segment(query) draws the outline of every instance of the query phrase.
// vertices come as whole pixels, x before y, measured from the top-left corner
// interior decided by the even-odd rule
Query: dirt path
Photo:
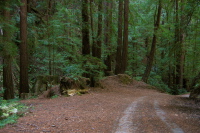
[[[105,89],[98,91],[92,91],[91,93],[80,96],[68,97],[61,97],[53,99],[34,99],[21,101],[35,108],[24,116],[20,118],[17,124],[9,125],[2,129],[0,129],[0,133],[72,133],[196,133],[200,131],[200,109],[199,104],[197,104],[185,97],[172,96],[158,92],[154,90],[144,89],[149,87],[143,83],[135,81],[132,85],[121,85],[116,77],[110,77],[104,80]]]

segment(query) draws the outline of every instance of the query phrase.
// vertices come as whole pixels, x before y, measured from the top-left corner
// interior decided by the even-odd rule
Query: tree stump
[[[191,91],[189,98],[196,99],[200,99],[200,86],[196,88]]]
[[[59,76],[55,76],[48,75],[44,76],[38,76],[36,80],[35,84],[32,89],[31,92],[35,94],[35,95],[39,95],[43,93],[45,91],[46,91],[53,86],[61,84],[60,83],[60,78]]]

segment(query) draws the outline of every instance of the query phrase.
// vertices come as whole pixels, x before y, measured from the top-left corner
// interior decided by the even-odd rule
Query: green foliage
[[[95,57],[89,56],[83,56],[81,60],[82,62],[82,67],[86,73],[92,75],[90,76],[95,76],[95,77],[99,76],[103,76],[102,75],[103,70],[106,68],[106,65],[99,59]]]
[[[179,94],[183,94],[187,93],[187,90],[184,88],[180,89],[178,89],[178,94],[181,95]]]
[[[0,99],[0,128],[6,125],[7,124],[11,124],[16,122],[16,120],[21,116],[19,115],[23,115],[23,113],[25,113],[28,108],[28,107],[18,102],[19,101],[15,99],[13,100],[4,100]]]
[[[83,74],[87,74],[98,79],[103,76],[103,71],[106,67],[104,63],[99,59],[95,57],[89,56],[82,56],[84,57],[80,57],[77,63],[73,64],[68,64],[64,69],[64,73],[65,71],[64,75],[66,75],[66,76],[71,78],[76,79],[79,77],[83,76]]]
[[[0,101],[4,93],[4,88],[3,87],[0,87]],[[2,86],[2,84],[0,85]],[[3,82],[3,81],[2,80],[2,82]]]
[[[0,54],[1,56],[6,55],[12,55],[10,56],[15,57],[17,55],[17,51],[18,49],[16,45],[15,46],[16,38],[15,33],[19,30],[16,26],[16,21],[14,19],[6,20],[3,15],[0,15],[0,22],[1,20],[0,28],[1,32],[0,30]],[[9,36],[9,38],[5,38],[5,40],[2,35],[3,31],[4,30],[9,31],[8,33],[7,31],[7,36]]]
[[[142,77],[140,76],[136,76],[138,77],[133,77],[134,80],[141,81],[142,79]]]
[[[53,99],[60,97],[57,95],[55,95],[50,98]]]
[[[75,79],[79,76],[80,76],[84,75],[82,74],[85,73],[85,70],[83,69],[81,64],[71,64],[67,65],[64,69],[63,67],[64,71],[64,75],[66,75],[68,77]]]
[[[2,95],[3,96],[4,91],[3,86],[3,73],[2,75],[3,71],[3,65],[0,65],[0,99]]]
[[[0,121],[0,128],[1,128],[8,124],[12,124],[16,123],[16,120],[20,117],[18,115],[14,114],[10,116],[5,119],[1,120]]]
[[[169,88],[168,85],[163,82],[162,78],[163,77],[159,75],[154,72],[151,72],[150,79],[149,77],[149,82],[147,83],[151,84],[151,85],[156,87],[162,91],[167,93],[170,94],[174,95],[178,95],[182,94],[187,93],[187,90],[185,88],[179,89],[175,89],[178,87],[174,88]]]
[[[151,72],[150,79],[149,77],[148,83],[151,85],[156,87],[162,91],[163,91],[170,94],[171,93],[171,89],[162,81],[162,77],[154,72]]]

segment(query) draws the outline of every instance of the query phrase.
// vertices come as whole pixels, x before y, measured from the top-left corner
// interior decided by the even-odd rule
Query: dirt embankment
[[[97,88],[93,90],[89,93],[81,96],[65,97],[60,97],[53,99],[33,99],[21,101],[34,108],[23,117],[20,118],[16,124],[8,125],[4,128],[0,129],[0,133],[43,133],[47,132],[54,133],[139,133],[143,132],[148,133],[167,133],[171,132],[178,133],[197,133],[200,129],[200,109],[199,104],[195,104],[194,101],[190,100],[186,97],[172,96],[149,89],[150,87],[144,83],[136,81],[129,83],[123,84],[121,79],[116,76],[112,76],[102,80],[102,84],[103,89]]]

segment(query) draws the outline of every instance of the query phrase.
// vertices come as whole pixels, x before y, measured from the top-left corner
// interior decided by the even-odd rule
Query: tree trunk
[[[112,63],[111,54],[113,54],[109,51],[111,51],[111,46],[112,30],[112,1],[108,2],[106,2],[107,6],[105,7],[107,7],[106,12],[106,21],[105,36],[105,43],[107,51],[108,51],[107,54],[105,62],[105,64],[107,67],[107,69],[105,71],[105,75],[108,76],[109,76],[112,70]]]
[[[47,25],[47,37],[48,45],[49,59],[49,64],[48,62],[49,68],[49,75],[52,75],[53,73],[53,53],[52,55],[53,51],[53,47],[50,41],[49,42],[50,34],[50,29],[49,25],[50,27],[49,22],[50,17],[52,14],[52,8],[53,4],[52,0],[48,0],[47,3],[47,7],[48,7],[46,11]]]
[[[183,87],[183,80],[184,66],[185,54],[183,46],[184,41],[185,37],[185,20],[183,10],[184,12],[184,0],[181,0],[181,8],[180,6],[181,14],[179,18],[179,16],[178,11],[179,13],[179,4],[178,0],[176,0],[176,20],[175,37],[175,44],[177,47],[175,57],[177,61],[176,68],[176,89],[182,89]],[[180,20],[178,19],[180,18]]]
[[[102,9],[103,4],[103,0],[99,0],[98,11],[98,26],[97,41],[96,56],[97,58],[101,59],[101,55],[102,49],[101,51],[102,39],[102,27],[103,19],[102,18],[103,14],[102,16],[103,7]]]
[[[89,33],[89,20],[88,7],[89,3],[88,0],[82,0],[82,54],[85,55],[90,55],[90,48]]]
[[[179,76],[179,88],[177,89],[182,89],[183,87],[183,82],[184,76],[183,78],[184,68],[185,54],[184,49],[184,45],[183,47],[184,43],[183,45],[185,38],[185,31],[184,26],[185,28],[185,22],[184,24],[185,20],[183,19],[185,19],[184,15],[183,11],[184,13],[184,0],[181,0],[182,5],[181,6],[181,13],[182,11],[181,15],[180,30],[180,53],[178,58],[179,58],[180,67],[179,67],[180,69],[178,74]]]
[[[6,25],[3,30],[3,45],[4,43],[3,50],[3,87],[5,90],[3,98],[6,100],[15,98],[14,97],[14,89],[12,73],[12,58],[8,50],[8,49],[11,48],[10,42],[11,44],[11,40],[10,36],[12,36],[9,27],[10,23],[10,19],[9,2],[11,1],[7,0],[5,2],[5,7],[3,11],[3,13]]]
[[[31,13],[31,0],[27,0],[27,12],[30,13]]]
[[[179,45],[180,41],[180,37],[179,39],[180,35],[179,36],[180,32],[179,17],[179,4],[178,0],[175,0],[175,44],[176,46]],[[179,85],[179,75],[180,67],[179,58],[176,58],[181,56],[179,56],[180,52],[179,50],[181,49],[177,48],[179,49],[176,49],[174,54],[176,62],[175,71],[174,76],[175,74],[174,79],[174,87],[173,87],[175,90],[178,89],[177,85]]]
[[[91,39],[92,44],[91,42],[92,48],[92,56],[95,57],[96,57],[97,48],[96,43],[95,35],[94,26],[93,13],[93,9],[94,1],[92,0],[90,0],[90,19],[91,29],[92,41]]]
[[[154,33],[152,43],[151,49],[148,62],[147,63],[146,69],[144,74],[142,78],[143,81],[146,82],[148,81],[148,78],[150,74],[152,67],[154,59],[154,57],[156,49],[157,35],[156,36],[159,27],[160,25],[160,20],[161,16],[162,6],[161,0],[159,0],[159,3],[157,15],[157,19],[154,25]]]
[[[102,25],[103,21],[102,16],[102,8],[103,0],[99,0],[98,3],[98,26],[97,35],[95,38],[94,35],[95,37],[94,32],[93,17],[92,1],[93,2],[95,1],[91,0],[90,1],[90,9],[91,23],[92,39],[92,56],[101,59],[101,53],[102,37]],[[91,82],[90,86],[93,87],[95,86],[96,82],[94,75],[92,76],[91,76],[90,80]]]
[[[122,72],[122,42],[123,28],[122,29],[123,25],[123,16],[122,18],[123,14],[123,0],[119,0],[119,4],[118,15],[118,33],[117,48],[116,59],[115,74],[123,73]]]
[[[23,93],[29,93],[28,76],[28,61],[27,44],[27,1],[25,0],[21,0],[22,4],[20,8],[20,38],[21,42],[20,47],[20,87],[19,94],[21,95]]]
[[[129,0],[124,0],[124,30],[123,45],[122,60],[122,73],[125,73],[127,67],[128,53],[128,28],[129,20],[128,22],[129,18],[128,20],[129,8]]]

